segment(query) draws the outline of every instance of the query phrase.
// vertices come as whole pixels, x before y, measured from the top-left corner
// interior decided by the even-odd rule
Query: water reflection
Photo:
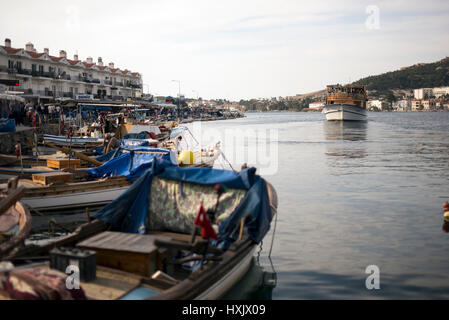
[[[323,121],[323,126],[326,140],[331,141],[340,140],[355,141],[366,140],[367,134],[367,129],[368,123],[364,121]]]
[[[272,292],[276,285],[276,274],[274,273],[265,271],[259,264],[253,256],[250,268],[241,280],[224,295],[221,299],[224,300],[272,300]]]
[[[443,224],[442,228],[443,232],[448,233],[449,233],[449,203],[447,202],[446,201],[443,205],[444,214],[443,215]]]
[[[444,220],[443,223],[442,228],[443,232],[448,233],[449,233],[449,221]]]
[[[348,159],[346,158],[353,159],[364,158],[366,155],[365,144],[357,144],[345,143],[348,142],[366,141],[367,137],[367,129],[368,125],[367,122],[351,121],[323,121],[324,136],[327,141],[334,142],[327,145],[326,155],[330,157],[334,157]]]

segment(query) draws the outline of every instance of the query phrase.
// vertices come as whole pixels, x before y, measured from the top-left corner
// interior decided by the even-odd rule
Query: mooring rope
[[[276,213],[275,222],[273,230],[272,238],[270,248],[268,257],[270,258],[271,261],[271,255],[273,247],[275,234],[277,223],[277,219],[278,215],[276,211]]]

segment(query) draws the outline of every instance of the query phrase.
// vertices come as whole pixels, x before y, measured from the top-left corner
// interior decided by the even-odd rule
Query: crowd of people
[[[59,106],[46,106],[42,103],[34,103],[31,101],[25,102],[18,100],[8,100],[4,98],[0,102],[0,117],[5,118],[14,119],[17,126],[18,125],[24,125],[37,126],[42,125],[49,122],[51,119],[59,117],[60,111]]]

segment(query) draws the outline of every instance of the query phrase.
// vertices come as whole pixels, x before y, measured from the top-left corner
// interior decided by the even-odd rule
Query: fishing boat
[[[178,156],[178,165],[181,167],[196,167],[213,168],[215,161],[222,155],[221,142],[219,141],[212,145],[202,147],[187,127],[179,127],[171,131],[170,139],[160,144],[161,147],[174,151]]]
[[[14,249],[20,246],[28,235],[31,229],[31,216],[28,208],[19,201],[23,194],[23,188],[19,188],[14,190],[10,190],[9,193],[0,195],[0,257],[9,253]]]
[[[118,197],[151,166],[152,162],[156,158],[168,165],[177,165],[176,157],[170,150],[140,147],[142,148],[122,149],[120,154],[98,167],[76,170],[57,171],[48,173],[33,174],[32,180],[24,179],[19,179],[19,185],[26,187],[22,202],[28,206],[35,217],[33,227],[34,231],[48,227],[49,220],[56,215],[63,215],[65,223],[72,223],[80,219],[79,214],[88,210],[92,214]],[[67,216],[73,213],[78,213],[73,216],[74,220]],[[85,216],[82,214],[83,222]]]
[[[72,137],[68,138],[67,136],[59,136],[44,134],[43,137],[44,142],[47,142],[55,145],[62,146],[82,147],[91,146],[89,147],[100,145],[104,142],[104,138],[84,137]]]
[[[9,283],[9,277],[16,277],[20,283],[27,286],[36,298],[55,296],[51,294],[44,295],[32,286],[33,279],[20,277],[21,272],[37,277],[47,272],[59,273],[62,282],[68,276],[63,273],[69,262],[76,263],[84,269],[79,272],[86,275],[85,280],[81,279],[78,297],[92,299],[151,300],[170,299],[219,299],[244,276],[251,264],[255,250],[268,232],[278,204],[275,190],[269,183],[255,173],[256,168],[249,168],[237,173],[233,171],[198,168],[183,168],[162,165],[156,160],[150,169],[122,195],[97,213],[94,220],[79,227],[75,232],[44,246],[27,246],[7,259],[16,265],[3,275],[4,283]],[[21,299],[20,285],[0,290],[0,296],[11,299]],[[21,260],[50,256],[52,262],[45,261],[18,268]],[[71,295],[58,294],[72,300],[75,291],[71,290]],[[40,281],[41,288],[46,286],[45,281]],[[66,290],[63,285],[58,290]],[[48,290],[54,291],[48,284]]]
[[[343,120],[362,121],[367,120],[367,115],[366,106],[367,96],[365,86],[355,85],[327,85],[327,95],[326,104],[323,108],[322,113],[325,114],[327,120]]]

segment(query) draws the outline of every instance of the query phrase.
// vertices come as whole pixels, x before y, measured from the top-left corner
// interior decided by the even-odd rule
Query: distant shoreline
[[[246,111],[243,113],[284,113],[288,112],[301,113],[321,113],[321,111],[312,111],[308,110],[308,111],[287,110],[286,110],[272,110],[268,111]],[[434,111],[368,111],[366,112],[377,113],[432,113],[445,112],[449,112],[449,110],[438,110]]]

